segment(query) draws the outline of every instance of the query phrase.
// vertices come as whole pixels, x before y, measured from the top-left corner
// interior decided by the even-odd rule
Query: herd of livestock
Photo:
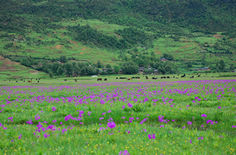
[[[182,75],[167,76],[163,76],[159,77],[159,79],[176,79],[188,77],[186,76],[188,75],[184,74]],[[134,76],[132,77],[116,77],[116,80],[120,79],[127,80],[137,79],[141,79],[141,77],[139,76]],[[150,76],[152,77],[145,75],[147,76],[143,76],[143,78],[145,78],[147,80],[151,79],[154,80],[158,79],[158,77],[156,76]],[[198,73],[199,74],[193,75],[188,76],[190,78],[200,77],[202,75]],[[102,81],[102,80],[106,81],[109,79],[105,78],[103,79],[101,78],[97,78],[97,81]]]
[[[146,80],[144,79],[149,80],[166,79],[171,79],[188,78],[197,78],[201,77],[201,74],[197,73],[195,74],[188,74],[190,75],[184,74],[172,75],[172,76],[170,75],[166,76],[168,75],[157,76],[145,75],[139,76],[127,77],[123,76],[115,77],[116,80],[135,80],[133,79],[139,80],[141,79]],[[9,82],[14,81],[17,83],[21,82],[22,83],[33,83],[35,84],[40,83],[41,78],[34,78],[36,79],[31,78],[29,79],[9,79]],[[108,81],[108,78],[106,77],[103,78],[99,77],[98,76],[97,81]],[[74,82],[78,82],[80,80],[78,79],[74,79],[73,78]],[[65,82],[69,80],[70,79],[64,79]],[[112,78],[111,76],[110,79]]]

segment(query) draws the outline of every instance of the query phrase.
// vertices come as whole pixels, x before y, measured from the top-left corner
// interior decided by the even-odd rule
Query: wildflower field
[[[4,86],[0,87],[0,154],[30,154],[34,153],[41,154],[128,154],[146,154],[150,155],[155,154],[235,154],[236,138],[236,80],[229,79],[223,80],[216,80],[176,81],[168,81],[158,82],[156,81],[114,82],[83,84],[76,84],[68,86],[55,85],[41,86]]]

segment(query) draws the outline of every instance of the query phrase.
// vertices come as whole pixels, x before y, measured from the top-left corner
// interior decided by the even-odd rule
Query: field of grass
[[[150,79],[146,80],[142,75],[140,80],[115,80],[115,76],[106,76],[109,80],[105,82],[96,81],[96,78],[86,77],[80,77],[77,83],[72,78],[68,78],[65,82],[64,78],[49,80],[51,79],[44,79],[38,84],[17,83],[5,81],[1,81],[0,94],[0,133],[1,137],[0,146],[0,154],[20,154],[24,153],[53,154],[127,154],[125,153],[134,154],[235,154],[236,137],[235,136],[236,125],[235,112],[235,87],[236,81],[233,80],[232,73],[213,74],[203,75],[202,77],[193,79],[185,78],[180,79],[152,80]]]

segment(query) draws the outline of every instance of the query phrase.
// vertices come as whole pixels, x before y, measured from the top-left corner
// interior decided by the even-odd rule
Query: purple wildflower
[[[188,125],[192,125],[192,122],[190,121],[187,122]]]
[[[128,151],[126,150],[122,151],[121,152],[120,150],[119,155],[130,155]]]
[[[111,127],[111,129],[116,127],[116,126],[115,122],[108,122],[107,125],[110,129]]]
[[[160,128],[164,127],[164,125],[160,125]]]
[[[56,107],[52,107],[52,111],[56,111]]]
[[[150,139],[155,139],[156,138],[155,134],[149,134],[148,137]]]
[[[142,124],[149,118],[145,118],[139,123]]]
[[[134,106],[130,103],[128,103],[128,107],[132,108]]]
[[[22,138],[22,134],[19,134],[21,135],[17,138],[20,139]]]

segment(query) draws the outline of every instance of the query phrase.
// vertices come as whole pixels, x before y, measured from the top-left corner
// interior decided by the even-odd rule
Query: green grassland
[[[100,75],[97,77],[88,76],[68,77],[59,77],[51,78],[46,74],[36,74],[32,76],[33,75],[27,74],[23,74],[19,77],[17,77],[17,72],[12,72],[12,75],[7,77],[2,75],[1,77],[0,75],[0,86],[15,86],[13,85],[26,86],[31,85],[31,84],[35,86],[46,86],[52,84],[58,86],[63,85],[67,85],[71,86],[72,85],[89,84],[98,83],[98,84],[102,83],[123,82],[152,82],[179,81],[183,81],[204,80],[225,79],[233,79],[236,77],[236,73],[229,72],[221,73],[199,73],[202,75],[199,77],[197,77],[197,74],[186,74],[186,77],[182,78],[179,77],[183,74],[151,75],[147,75],[150,78],[146,79],[146,75],[122,75],[123,74],[115,75]],[[169,79],[162,79],[160,78],[164,76],[167,77],[167,76],[172,77]],[[141,79],[132,79],[132,77],[136,77],[137,76],[141,77],[139,78]],[[31,83],[28,83],[27,80],[33,79]],[[97,81],[97,78],[102,78],[102,81]],[[119,77],[124,77],[127,79],[119,79]],[[38,84],[37,80],[39,78],[40,78],[40,82]],[[152,77],[158,78],[156,79],[152,79]],[[107,81],[104,81],[105,78],[107,78]],[[193,76],[195,77],[193,78],[189,78]],[[21,81],[25,79],[26,79],[26,81]],[[132,80],[127,80],[130,78]]]
[[[117,154],[121,151],[127,150],[131,154],[235,154],[235,147],[236,143],[235,130],[231,125],[235,125],[235,93],[230,90],[235,87],[235,80],[227,84],[218,82],[201,85],[201,83],[194,83],[189,84],[173,83],[169,80],[158,80],[161,84],[149,83],[153,80],[134,80],[129,83],[120,83],[123,80],[114,80],[114,76],[110,76],[108,82],[97,82],[88,77],[83,77],[77,84],[71,79],[64,83],[63,79],[43,80],[39,85],[40,87],[22,87],[12,88],[10,93],[7,88],[2,90],[3,95],[0,96],[2,104],[7,100],[13,102],[3,107],[0,116],[0,121],[7,129],[0,128],[1,137],[0,146],[0,154],[30,154],[34,153],[43,154],[70,154],[74,153],[79,154]],[[122,109],[122,105],[126,105],[128,103],[117,100],[112,103],[101,104],[98,102],[91,101],[87,104],[79,104],[77,105],[70,101],[60,101],[56,102],[47,100],[40,102],[35,101],[37,97],[50,97],[56,99],[63,97],[91,96],[94,94],[100,94],[105,97],[114,93],[118,90],[123,91],[122,98],[131,95],[130,92],[138,89],[142,89],[141,96],[138,100],[143,101],[147,96],[149,100],[144,103],[134,103],[130,101],[135,107]],[[78,110],[85,112],[82,120],[83,124],[73,120],[65,121],[65,116],[70,115],[77,118]],[[202,80],[216,80],[223,79],[223,76],[230,76],[229,72],[222,74],[218,74],[219,78],[211,77],[215,74],[210,74],[206,77],[194,79],[195,81]],[[41,123],[45,129],[50,124],[54,126],[57,130],[49,130],[36,132],[37,124],[45,121],[49,124]],[[179,93],[168,94],[169,90],[184,90],[199,90],[199,93],[191,93],[190,95]],[[112,118],[116,125],[113,129],[98,130],[102,127],[106,128],[108,118]],[[203,86],[213,90],[221,89],[220,93],[206,94],[206,90],[202,90]],[[171,103],[164,104],[163,98],[173,99],[174,107],[170,107]],[[157,120],[159,116],[164,116],[164,120],[171,120],[167,124]],[[132,123],[125,123],[123,117],[127,119],[132,117],[135,119]],[[164,92],[154,95],[149,96],[150,92],[163,90]],[[206,124],[207,120],[218,121],[214,125]],[[156,134],[156,139],[149,139],[147,134]],[[198,97],[202,99],[198,104],[191,102]],[[147,117],[149,119],[141,125],[140,121]],[[25,124],[28,120],[33,120],[33,124]],[[40,120],[35,120],[35,116],[40,116]],[[30,99],[23,103],[19,100]],[[13,121],[9,121],[8,117],[13,117]],[[15,94],[11,92],[17,92],[23,92],[20,94]],[[44,134],[51,135],[45,139]],[[159,99],[156,103],[151,99]],[[52,111],[52,107],[56,107],[56,111]],[[189,78],[181,79],[186,81],[190,80]],[[187,124],[188,121],[192,121],[191,125]],[[221,100],[217,99],[221,93]],[[200,117],[205,113],[207,117]],[[104,120],[99,120],[100,117],[104,117]],[[63,134],[62,129],[67,129]],[[90,111],[92,115],[86,115]],[[24,84],[13,84],[19,86]],[[101,113],[107,112],[104,116]],[[136,120],[137,116],[140,120]],[[12,84],[7,83],[8,86]],[[52,123],[54,119],[56,122]]]

